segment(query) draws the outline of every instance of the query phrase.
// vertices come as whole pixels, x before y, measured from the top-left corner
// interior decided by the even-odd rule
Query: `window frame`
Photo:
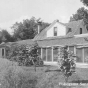
[[[80,28],[80,34],[82,34],[82,28]]]
[[[67,33],[72,32],[72,28],[68,28],[68,29]]]
[[[0,49],[2,50],[2,57],[6,56],[5,55],[5,48]]]
[[[54,32],[54,36],[57,36],[57,27],[54,27],[53,32]]]

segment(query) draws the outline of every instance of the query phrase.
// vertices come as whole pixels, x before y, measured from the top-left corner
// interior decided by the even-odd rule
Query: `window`
[[[52,61],[52,48],[48,47],[50,48],[47,48],[47,61]]]
[[[88,26],[86,26],[87,32],[88,30]]]
[[[54,36],[57,36],[57,27],[54,27]]]
[[[77,48],[76,51],[76,61],[79,62],[83,62],[83,59],[82,48]]]
[[[53,61],[57,61],[58,59],[58,47],[55,47],[53,50]]]
[[[43,61],[46,61],[46,48],[42,48],[42,57]]]
[[[82,34],[82,28],[80,28],[80,34]]]
[[[4,56],[4,49],[2,49],[2,56]]]
[[[72,32],[72,29],[70,28],[68,28],[68,32],[66,33]]]

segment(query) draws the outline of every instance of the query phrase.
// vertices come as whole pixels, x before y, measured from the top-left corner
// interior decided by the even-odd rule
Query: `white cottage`
[[[57,63],[58,55],[58,49],[60,52],[60,47],[64,47],[66,45],[68,46],[69,50],[74,52],[74,53],[77,57],[77,65],[84,65],[84,66],[88,64],[88,38],[87,40],[88,36],[88,30],[85,25],[83,21],[84,20],[75,21],[67,23],[62,23],[57,20],[55,20],[50,26],[46,28],[36,36],[35,35],[34,41],[37,41],[39,45],[41,48],[41,58],[44,60],[45,64],[51,64],[53,65]]]

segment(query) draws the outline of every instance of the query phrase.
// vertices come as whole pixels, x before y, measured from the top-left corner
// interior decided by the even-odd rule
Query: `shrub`
[[[28,74],[19,67],[18,66],[16,67],[12,66],[10,67],[4,71],[2,80],[0,80],[1,86],[0,84],[0,88],[35,88],[37,81],[37,79],[35,75],[31,73],[29,74]]]
[[[72,75],[72,73],[76,72],[75,71],[75,67],[76,67],[74,56],[75,57],[73,53],[67,50],[68,47],[67,46],[63,48],[62,47],[60,54],[60,58],[61,58],[59,62],[61,71],[62,71],[65,77],[65,81],[67,82],[68,81],[68,77]]]
[[[37,65],[41,65],[42,64],[43,66],[43,62],[39,56],[38,49],[39,47],[37,43],[33,44],[35,45],[30,45],[20,44],[22,45],[17,44],[11,45],[9,49],[8,50],[7,58],[12,61],[14,61],[19,62],[17,63],[21,66],[24,65],[22,66],[27,66],[34,65],[36,62]]]

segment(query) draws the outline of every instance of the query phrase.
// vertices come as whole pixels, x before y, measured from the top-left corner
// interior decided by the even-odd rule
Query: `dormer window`
[[[70,28],[69,27],[67,33],[72,32],[72,29]]]
[[[80,34],[82,34],[82,28],[80,28]]]
[[[54,27],[54,36],[57,36],[57,27]]]

